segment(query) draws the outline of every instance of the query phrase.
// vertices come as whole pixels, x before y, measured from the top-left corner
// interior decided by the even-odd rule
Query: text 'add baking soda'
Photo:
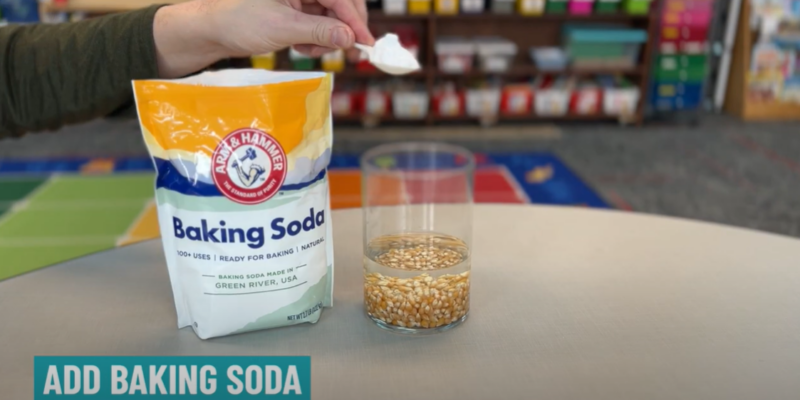
[[[103,357],[87,356],[36,356],[34,360],[34,400],[61,398],[68,398],[74,400],[128,398],[138,399],[149,398],[162,399],[185,398],[204,398],[217,400],[251,398],[300,399],[311,399],[310,357],[297,356],[287,357],[253,356],[233,357],[127,356],[107,356]]]
[[[214,182],[221,193],[231,200],[243,204],[256,204],[264,202],[272,197],[278,192],[286,177],[286,155],[280,144],[271,135],[256,129],[241,129],[231,133],[220,142],[212,156]]]
[[[207,72],[177,80],[152,80],[134,81],[134,90],[143,138],[156,168],[155,193],[159,228],[176,310],[178,328],[192,328],[200,339],[212,338],[298,324],[317,324],[324,310],[333,306],[333,252],[328,173],[333,137],[330,104],[333,76],[319,72],[276,72],[257,69],[238,69]]]

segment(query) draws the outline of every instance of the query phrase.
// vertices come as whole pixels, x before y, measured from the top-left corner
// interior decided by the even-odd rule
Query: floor
[[[157,209],[153,199],[154,170],[152,161],[145,155],[133,155],[122,158],[95,157],[0,158],[0,258],[3,262],[0,274],[1,280],[89,254],[160,237]],[[539,152],[475,153],[476,159],[474,198],[477,203],[538,204],[610,208],[608,204],[553,154]],[[361,174],[359,170],[359,159],[356,155],[336,154],[332,158],[328,175],[330,182],[331,204],[333,209],[361,207]],[[410,185],[403,189],[410,198],[430,195],[420,192],[422,186]]]
[[[612,123],[562,126],[511,126],[486,130],[479,128],[402,129],[386,128],[376,131],[337,127],[336,148],[337,153],[356,153],[376,144],[382,139],[395,140],[445,140],[461,144],[475,151],[492,152],[523,151],[541,151],[554,153],[609,203],[619,209],[697,219],[751,228],[787,235],[800,236],[800,136],[797,123],[764,123],[744,124],[729,117],[711,116],[702,119],[698,126],[655,125],[640,129],[618,126]],[[68,128],[56,133],[43,133],[0,143],[0,158],[38,158],[72,156],[145,156],[136,120],[124,116]]]

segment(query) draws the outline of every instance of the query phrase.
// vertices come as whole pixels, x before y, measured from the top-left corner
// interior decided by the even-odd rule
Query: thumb
[[[285,32],[286,37],[290,45],[309,44],[323,47],[347,49],[353,46],[355,39],[354,33],[350,27],[338,19],[322,16],[308,14],[297,11],[294,20],[287,25]]]

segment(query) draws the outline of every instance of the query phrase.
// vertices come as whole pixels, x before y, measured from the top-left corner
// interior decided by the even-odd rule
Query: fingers
[[[318,3],[314,2],[315,3],[307,4],[303,4],[301,10],[305,13],[313,15],[325,15],[326,9]]]
[[[364,22],[364,23],[368,28],[368,13],[367,9],[366,2],[365,0],[352,0],[354,3],[359,14]],[[369,43],[370,46],[373,43]],[[371,33],[370,36],[372,36]]]
[[[346,56],[349,61],[353,63],[357,63],[360,60],[361,52],[360,50],[353,48],[346,50]],[[339,18],[333,10],[328,10],[324,13],[328,16],[332,18]],[[357,1],[359,0],[354,0]]]
[[[294,50],[313,58],[317,58],[323,55],[338,50],[334,48],[306,44],[302,44],[293,46]]]
[[[293,12],[292,21],[286,21],[287,23],[279,30],[280,34],[286,38],[286,43],[315,45],[321,47],[325,47],[335,49],[347,49],[352,47],[355,40],[355,36],[353,30],[344,22],[334,18],[307,14],[299,11]]]
[[[321,5],[334,12],[338,18],[349,26],[354,33],[356,42],[368,45],[373,45],[375,40],[368,28],[366,6],[363,0],[317,0]],[[360,6],[356,6],[356,2],[362,3]],[[363,6],[363,10],[359,9]]]

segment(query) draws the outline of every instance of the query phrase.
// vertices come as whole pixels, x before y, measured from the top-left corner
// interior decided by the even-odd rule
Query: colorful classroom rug
[[[89,254],[159,237],[156,209],[153,200],[153,166],[148,158],[131,159],[4,160],[0,160],[0,280]],[[539,204],[609,208],[607,203],[556,157],[550,154],[478,154],[475,178],[475,202],[482,203]],[[330,172],[332,207],[336,209],[360,207],[360,175],[357,156],[340,155],[332,159]]]

